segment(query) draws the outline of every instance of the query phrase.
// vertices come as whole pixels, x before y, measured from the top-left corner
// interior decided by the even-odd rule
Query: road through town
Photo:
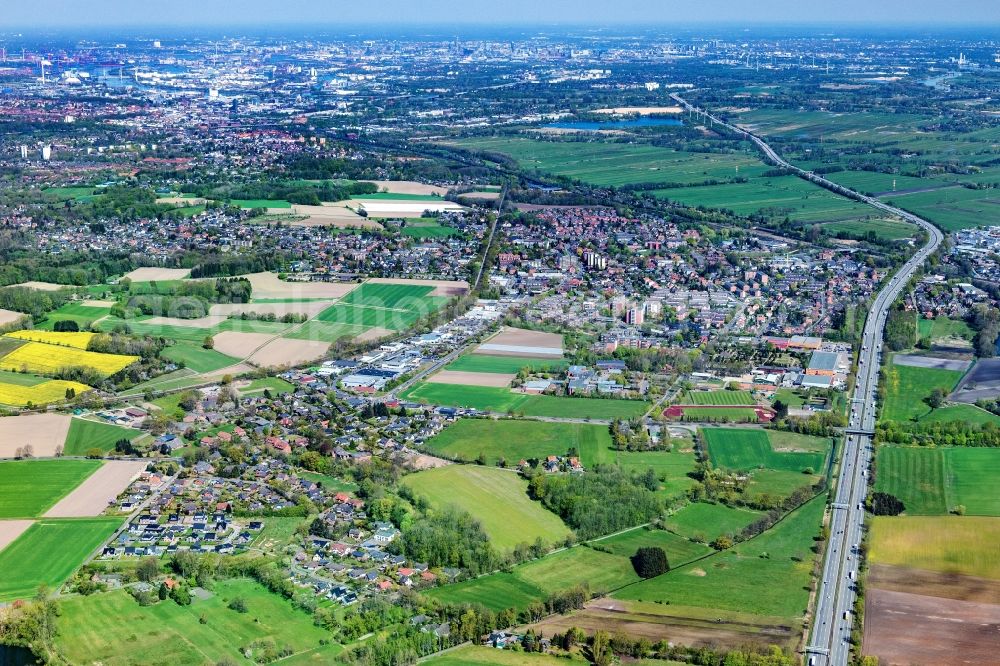
[[[878,292],[869,310],[864,329],[848,423],[841,453],[839,478],[829,523],[830,531],[807,651],[810,666],[846,666],[850,657],[850,640],[856,591],[858,547],[861,542],[865,515],[863,504],[867,493],[867,476],[874,450],[873,434],[877,413],[876,394],[884,331],[889,309],[902,292],[909,280],[943,241],[943,233],[929,222],[917,216],[836,184],[812,172],[801,169],[785,161],[763,139],[740,127],[733,125],[695,107],[677,95],[670,96],[685,109],[752,141],[764,154],[768,161],[830,191],[861,202],[917,225],[927,232],[927,241]]]

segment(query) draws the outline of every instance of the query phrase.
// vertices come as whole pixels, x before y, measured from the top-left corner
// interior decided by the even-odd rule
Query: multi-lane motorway
[[[873,435],[877,413],[876,394],[884,331],[889,309],[905,287],[910,278],[943,241],[943,234],[928,221],[874,199],[840,186],[814,173],[798,168],[782,159],[763,139],[696,108],[677,95],[671,95],[673,99],[686,109],[753,141],[770,162],[824,188],[872,206],[922,227],[929,234],[926,244],[908,260],[877,294],[869,312],[864,329],[844,446],[841,453],[839,476],[829,524],[830,531],[807,651],[810,666],[847,666],[850,654],[850,637],[854,619],[852,615],[856,595],[855,584],[857,576],[858,552],[865,516],[863,504],[867,491],[867,476],[874,450]]]

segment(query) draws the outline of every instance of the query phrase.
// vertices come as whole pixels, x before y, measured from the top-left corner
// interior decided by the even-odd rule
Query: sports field
[[[132,356],[98,353],[67,347],[35,342],[28,342],[0,359],[0,368],[16,372],[23,370],[44,374],[51,374],[68,367],[82,367],[91,369],[103,375],[112,375],[138,360],[138,356]]]
[[[427,593],[436,599],[451,603],[480,603],[494,610],[509,608],[521,609],[533,602],[542,601],[552,594],[577,585],[587,585],[592,593],[606,593],[641,580],[636,574],[629,559],[640,546],[655,546],[664,548],[671,566],[679,566],[710,553],[710,548],[664,531],[639,528],[612,537],[591,542],[596,547],[578,546],[514,567],[510,572],[499,573],[433,589]]]
[[[884,404],[879,414],[881,420],[898,421],[917,420],[930,414],[932,410],[924,401],[931,393],[934,388],[941,388],[949,394],[964,374],[958,371],[897,365],[890,362],[884,367],[886,392]]]
[[[716,610],[720,609],[794,621],[804,615],[808,602],[813,555],[810,550],[819,531],[825,507],[825,497],[821,496],[796,510],[772,529],[753,539],[694,563],[672,569],[667,574],[631,585],[613,594],[616,599],[669,603],[664,612],[675,605]]]
[[[53,589],[58,588],[102,542],[112,534],[122,521],[116,518],[41,520],[34,523],[12,543],[0,552],[0,601],[32,598],[43,583]]]
[[[64,447],[64,454],[71,456],[83,456],[91,449],[95,448],[105,452],[111,451],[118,440],[123,439],[133,440],[142,435],[143,431],[86,419],[72,418]]]
[[[750,391],[738,391],[720,390],[718,391],[690,391],[685,393],[680,400],[680,404],[684,404],[708,406],[752,406],[758,404]]]
[[[480,387],[427,383],[419,383],[400,396],[407,400],[445,406],[456,406],[501,413],[513,412],[527,416],[604,419],[629,418],[641,415],[649,408],[649,403],[641,401],[592,398],[579,398],[515,393],[503,388]]]
[[[24,460],[0,462],[0,518],[32,518],[40,516],[47,510],[102,466],[102,462],[97,460]]]
[[[527,482],[512,472],[495,468],[460,465],[453,465],[422,471],[406,477],[403,482],[417,495],[424,497],[435,507],[454,505],[479,520],[494,546],[501,551],[508,550],[521,543],[532,543],[538,538],[549,544],[556,543],[570,533],[559,517],[545,509],[540,503],[530,500],[527,495]]]
[[[257,640],[271,640],[279,647],[288,646],[295,654],[280,663],[333,663],[343,647],[335,643],[322,647],[321,641],[330,639],[330,632],[314,624],[311,615],[294,607],[290,602],[252,581],[238,579],[216,581],[208,599],[194,598],[190,606],[180,606],[169,600],[147,607],[140,607],[129,594],[122,590],[82,597],[69,597],[59,602],[62,614],[56,648],[72,663],[100,663],[106,666],[129,666],[143,664],[187,664],[254,663],[240,655],[240,649]],[[236,596],[245,599],[248,612],[240,613],[227,607]],[[121,630],[107,631],[113,625]]]
[[[775,451],[766,431],[758,429],[720,428],[703,428],[702,434],[706,442],[710,458],[717,467],[735,470],[750,470],[760,468],[800,472],[808,468],[816,472],[822,469],[825,458],[825,452],[796,451],[782,452]]]
[[[872,563],[893,565],[996,579],[1000,579],[1000,560],[997,556],[997,545],[1000,541],[1000,518],[964,516],[901,516],[897,517],[875,517],[872,522],[869,557]]]
[[[759,419],[757,413],[754,408],[744,407],[704,407],[691,407],[677,408],[682,414],[682,420],[691,422],[720,423],[724,422],[741,423],[756,423]]]
[[[569,363],[562,359],[548,360],[533,358],[510,356],[492,356],[484,354],[465,354],[446,366],[446,370],[503,374],[516,374],[523,368],[533,371],[556,371],[565,369]]]
[[[967,515],[1000,516],[1000,495],[996,491],[996,481],[1000,476],[1000,450],[985,448],[930,448],[883,446],[878,449],[876,489],[896,496],[905,504],[907,515],[944,515],[962,505]]]

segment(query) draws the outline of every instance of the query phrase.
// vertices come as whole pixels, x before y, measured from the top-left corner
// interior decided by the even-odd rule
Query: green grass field
[[[640,580],[628,559],[642,546],[658,546],[664,549],[672,566],[679,566],[710,553],[710,549],[667,532],[640,528],[612,537],[592,542],[598,547],[579,546],[565,550],[516,566],[509,572],[497,573],[428,591],[429,596],[450,603],[480,603],[492,609],[523,608],[534,601],[541,601],[555,593],[577,585],[587,584],[592,594],[609,592]]]
[[[0,383],[29,387],[39,385],[48,381],[48,378],[38,376],[24,373],[14,372],[4,370],[0,370]]]
[[[420,383],[408,390],[402,397],[407,400],[447,406],[456,406],[501,413],[513,412],[527,416],[604,419],[629,418],[641,415],[649,408],[649,404],[642,401],[590,398],[578,398],[514,393],[504,388],[478,387],[474,386]]]
[[[944,230],[951,231],[987,224],[1000,210],[1000,197],[991,189],[978,190],[959,187],[951,187],[925,192],[885,195],[882,199],[898,207],[926,218]]]
[[[763,468],[775,470],[800,472],[808,468],[815,472],[822,469],[826,453],[805,451],[785,452],[775,451],[766,431],[757,429],[721,428],[703,428],[702,433],[707,445],[710,459],[718,467],[734,470],[748,470]]]
[[[32,518],[40,516],[97,470],[104,463],[96,460],[23,460],[0,462],[0,518]]]
[[[958,506],[964,506],[967,515],[1000,516],[1000,496],[996,492],[996,480],[1000,475],[1000,450],[981,448],[928,448],[881,446],[878,451],[877,463],[876,490],[894,495],[904,502],[907,515],[944,515]]]
[[[402,227],[400,231],[404,235],[415,239],[422,240],[445,238],[462,235],[462,232],[456,228],[442,225],[435,221],[430,219],[425,220],[419,218],[415,219],[407,220],[406,226]]]
[[[45,584],[52,590],[61,585],[102,542],[113,534],[122,521],[116,518],[92,518],[86,519],[40,520],[34,523],[12,543],[0,552],[0,601],[32,598],[40,585]]]
[[[77,303],[70,302],[51,312],[47,313],[42,321],[34,327],[40,330],[51,330],[56,322],[69,320],[77,323],[81,330],[86,329],[94,322],[110,313],[110,307],[97,307],[87,306]]]
[[[166,348],[161,352],[161,356],[175,363],[183,363],[185,367],[189,368],[199,373],[210,372],[236,364],[239,360],[212,349],[206,349],[199,343],[181,341]]]
[[[667,518],[665,525],[667,529],[689,539],[710,542],[722,535],[735,535],[761,515],[759,512],[746,509],[733,508],[720,504],[697,502],[685,506]]]
[[[680,399],[680,404],[689,405],[714,406],[752,406],[758,404],[750,391],[739,391],[719,390],[717,391],[690,391],[685,393]]]
[[[997,556],[997,545],[1000,541],[1000,518],[987,517],[929,516],[900,516],[896,517],[876,517],[872,520],[869,557],[872,563],[893,565],[996,579],[1000,579],[1000,560]]]
[[[212,597],[204,600],[195,598],[190,606],[180,606],[170,600],[141,608],[129,594],[122,590],[82,597],[69,597],[60,602],[62,615],[56,647],[71,663],[100,663],[106,666],[138,666],[148,664],[254,664],[240,653],[241,648],[257,640],[271,640],[278,646],[289,646],[296,655],[280,663],[333,663],[342,646],[335,644],[321,646],[320,641],[330,638],[330,632],[313,624],[311,615],[293,607],[291,603],[249,580],[222,580],[213,585]],[[235,596],[246,600],[248,612],[242,613],[229,609],[228,604]],[[109,626],[119,627],[117,631],[108,631]]]
[[[858,219],[825,223],[821,226],[828,235],[836,237],[842,233],[850,238],[865,238],[868,234],[873,232],[877,238],[891,241],[912,238],[917,230],[914,225],[889,219],[881,219],[877,218],[869,219]]]
[[[79,418],[72,418],[64,448],[65,455],[84,455],[91,449],[96,448],[106,452],[111,451],[118,440],[125,438],[133,440],[144,433],[140,430]]]
[[[246,209],[261,208],[273,208],[292,209],[292,204],[285,200],[241,200],[235,199],[228,202],[231,205]]]
[[[635,183],[675,183],[688,184],[762,174],[767,168],[750,153],[691,153],[653,146],[596,141],[592,142],[541,141],[518,137],[477,137],[455,141],[462,147],[509,155],[524,168],[566,177],[599,186],[618,186]]]
[[[480,521],[491,541],[498,550],[508,550],[521,543],[532,543],[539,537],[545,542],[551,544],[559,541],[570,533],[559,517],[545,509],[540,503],[530,500],[527,495],[527,483],[513,472],[493,468],[462,465],[455,465],[422,471],[406,477],[403,482],[417,495],[424,497],[435,507],[454,505],[467,512]]]
[[[342,337],[352,338],[361,334],[370,329],[370,326],[350,324],[346,323],[325,322],[313,319],[283,336],[289,338],[295,339],[324,341],[332,343]]]
[[[588,664],[587,660],[580,658],[569,659],[565,657],[538,653],[515,652],[510,650],[498,650],[489,646],[468,645],[430,658],[422,662],[428,666],[559,666],[563,664]],[[672,666],[664,662],[656,662],[662,666]]]
[[[290,393],[294,391],[295,386],[289,382],[278,377],[266,377],[251,380],[247,386],[238,389],[240,394],[244,396],[262,394],[267,390],[274,396]]]
[[[564,370],[569,363],[563,359],[549,361],[543,359],[506,356],[493,356],[482,354],[467,354],[460,357],[448,365],[445,370],[506,374],[515,374],[523,368],[539,372]]]
[[[624,600],[670,602],[664,611],[676,605],[708,609],[714,612],[721,610],[796,621],[804,615],[808,602],[813,555],[810,550],[819,531],[825,505],[825,497],[820,496],[801,507],[769,531],[747,542],[694,563],[676,568],[661,576],[637,583],[614,593],[613,597]]]
[[[971,341],[974,336],[974,332],[965,321],[942,316],[931,320],[925,319],[921,317],[918,321],[918,330],[919,336],[923,339],[932,340],[949,337],[954,338],[960,338]]]
[[[932,410],[924,401],[931,393],[934,388],[941,388],[950,393],[964,374],[958,371],[896,365],[890,362],[885,368],[885,400],[879,416],[881,420],[892,421],[918,420],[930,414]]]
[[[628,452],[613,450],[608,427],[602,424],[558,423],[524,420],[461,419],[428,441],[426,446],[429,453],[450,459],[473,461],[481,454],[485,456],[488,465],[494,465],[500,457],[504,458],[509,466],[514,466],[522,459],[543,458],[549,455],[565,455],[574,448],[584,467],[589,469],[598,464],[618,464],[624,468],[642,471],[652,467],[665,481],[665,493],[672,496],[680,494],[689,488],[693,481],[688,475],[695,468],[694,454],[665,451]]]

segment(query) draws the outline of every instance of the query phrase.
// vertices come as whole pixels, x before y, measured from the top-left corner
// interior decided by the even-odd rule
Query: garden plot
[[[108,508],[109,504],[134,481],[146,467],[146,463],[142,461],[108,461],[44,514],[46,518],[74,518],[99,516]]]
[[[34,449],[35,457],[50,457],[55,455],[56,450],[64,445],[71,423],[71,416],[58,414],[29,414],[0,418],[0,459],[13,457],[17,449],[30,445]]]

